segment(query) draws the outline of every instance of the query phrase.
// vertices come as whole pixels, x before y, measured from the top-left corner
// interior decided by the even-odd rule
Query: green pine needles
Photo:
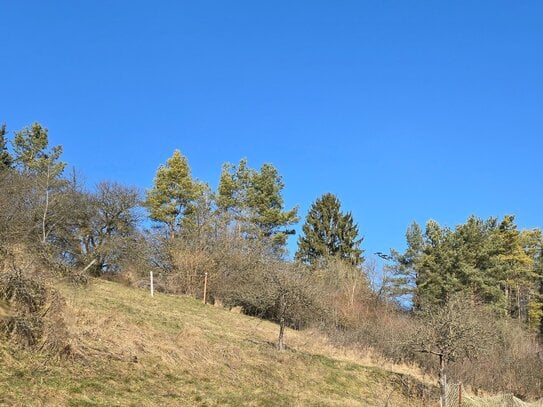
[[[311,207],[302,228],[304,235],[299,237],[296,259],[311,265],[315,265],[329,257],[338,258],[355,266],[360,266],[364,260],[362,255],[363,251],[360,247],[363,238],[358,238],[359,231],[350,212],[344,214],[341,210],[341,205],[339,199],[331,193],[326,193],[315,201]]]

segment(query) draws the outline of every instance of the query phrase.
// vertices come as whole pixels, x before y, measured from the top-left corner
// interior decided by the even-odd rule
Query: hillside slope
[[[91,406],[289,406],[425,406],[419,395],[428,391],[428,386],[410,376],[362,363],[360,359],[327,345],[320,335],[289,330],[286,334],[288,350],[281,353],[276,351],[274,345],[278,329],[275,324],[202,304],[194,299],[158,294],[153,299],[144,291],[97,279],[88,288],[76,289],[65,286],[60,287],[67,300],[67,317],[75,357],[70,360],[55,360],[33,354],[23,353],[9,356],[0,344],[0,405],[19,406],[48,405]]]

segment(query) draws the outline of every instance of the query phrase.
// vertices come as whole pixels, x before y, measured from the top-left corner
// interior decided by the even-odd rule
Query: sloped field
[[[0,405],[13,406],[259,406],[426,406],[420,396],[432,387],[407,374],[375,366],[351,353],[331,347],[320,335],[309,332],[286,331],[288,350],[281,353],[274,348],[278,329],[275,324],[200,303],[194,299],[158,294],[153,299],[144,291],[97,279],[88,288],[78,289],[65,286],[59,287],[67,299],[68,307],[66,317],[71,333],[74,356],[71,360],[55,360],[42,355],[20,353],[7,355],[6,344],[0,345]]]

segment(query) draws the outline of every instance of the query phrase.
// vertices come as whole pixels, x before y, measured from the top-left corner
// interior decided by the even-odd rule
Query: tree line
[[[473,216],[453,229],[428,220],[424,232],[416,222],[406,230],[407,250],[380,254],[388,261],[380,287],[375,288],[372,263],[364,258],[363,238],[351,212],[343,210],[338,196],[327,192],[315,200],[306,214],[293,258],[287,256],[286,244],[300,218],[298,207],[285,208],[283,193],[285,185],[278,169],[268,162],[256,170],[243,158],[237,164],[225,163],[220,170],[218,187],[214,191],[207,182],[194,178],[187,158],[178,149],[157,169],[152,186],[144,192],[114,181],[103,181],[88,190],[75,170],[69,171],[62,159],[62,146],[49,146],[48,130],[37,122],[9,136],[5,124],[0,129],[0,303],[19,304],[19,317],[0,321],[0,332],[26,337],[26,343],[36,342],[46,326],[39,323],[40,307],[48,307],[56,296],[38,284],[47,270],[55,270],[55,275],[83,281],[89,276],[112,278],[134,286],[147,287],[147,272],[154,271],[157,291],[201,297],[204,272],[209,274],[209,301],[229,307],[242,307],[244,311],[279,323],[278,348],[285,349],[284,328],[320,327],[337,343],[371,347],[390,359],[415,361],[438,373],[445,386],[447,373],[466,377],[475,368],[464,364],[490,347],[505,355],[513,352],[512,341],[526,343],[525,354],[511,354],[510,360],[525,360],[515,368],[493,359],[494,368],[520,369],[514,389],[519,394],[543,394],[542,377],[531,377],[524,370],[542,365],[538,343],[543,327],[543,241],[540,229],[519,230],[512,215],[484,220]],[[501,381],[488,375],[470,377],[473,384],[491,388]],[[27,273],[21,265],[24,255],[38,260]],[[501,330],[500,339],[484,346],[491,334]],[[26,300],[40,297],[40,306]],[[439,367],[431,360],[439,355]]]
[[[463,292],[475,303],[490,305],[497,313],[520,320],[534,330],[543,331],[543,246],[542,234],[539,228],[528,230],[519,230],[513,215],[507,215],[500,219],[492,217],[485,220],[472,216],[463,224],[457,225],[456,228],[442,227],[434,220],[427,221],[424,232],[417,223],[413,223],[406,232],[407,248],[404,253],[392,252],[394,263],[388,286],[391,295],[409,295],[415,309],[419,309],[425,304],[445,304],[454,293]]]

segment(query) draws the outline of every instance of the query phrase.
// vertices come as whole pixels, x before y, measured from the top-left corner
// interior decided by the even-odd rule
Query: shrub
[[[63,310],[65,303],[60,294],[48,284],[44,277],[29,265],[22,267],[14,264],[0,270],[0,299],[5,305],[7,315],[0,320],[0,336],[18,346],[22,347],[49,351],[58,354],[69,353],[69,346],[67,342],[67,333],[63,319]]]

